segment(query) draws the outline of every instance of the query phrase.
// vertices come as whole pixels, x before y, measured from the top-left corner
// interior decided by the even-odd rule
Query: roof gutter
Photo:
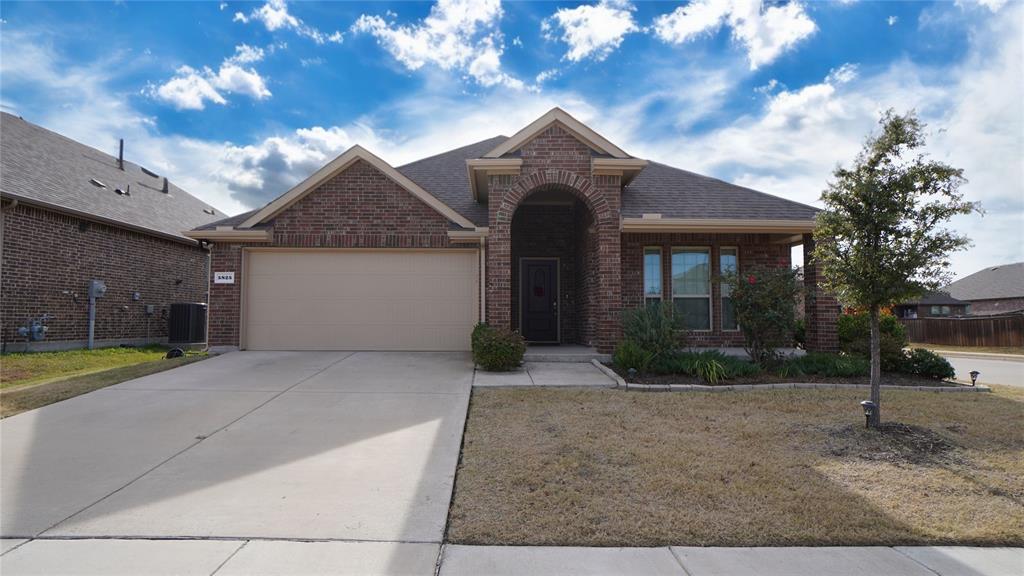
[[[169,233],[150,228],[139,226],[77,210],[56,204],[38,200],[7,192],[0,191],[0,197],[8,199],[14,202],[65,214],[79,218],[141,233],[189,245],[196,245],[197,241],[189,237]]]
[[[473,230],[454,230],[447,233],[450,242],[455,243],[481,243],[486,239],[489,229],[488,227],[479,227]]]
[[[221,227],[214,229],[192,230],[183,232],[184,235],[197,240],[240,242],[268,242],[272,240],[271,230],[267,229],[238,229],[226,227]]]
[[[730,232],[753,233],[785,233],[792,234],[813,232],[815,225],[815,220],[736,219],[700,219],[662,218],[658,215],[646,215],[642,218],[624,218],[622,224],[622,232]]]

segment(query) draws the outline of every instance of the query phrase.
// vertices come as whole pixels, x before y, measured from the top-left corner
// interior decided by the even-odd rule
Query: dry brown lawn
[[[866,392],[854,390],[780,390],[734,393],[649,393],[614,390],[550,389],[489,389],[474,390],[447,536],[454,543],[627,546],[684,545],[712,546],[924,544],[1024,545],[1024,390],[999,387],[992,393],[936,393],[896,390],[883,392],[883,420],[911,425],[885,434],[865,431],[858,403]]]

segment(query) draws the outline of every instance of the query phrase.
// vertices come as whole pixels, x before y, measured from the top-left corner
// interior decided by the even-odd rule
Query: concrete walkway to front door
[[[211,573],[231,557],[220,573],[249,573],[278,566],[283,573],[313,570],[313,566],[351,568],[354,573],[432,573],[443,536],[474,373],[468,353],[237,352],[114,386],[0,421],[2,444],[0,523],[5,552],[0,561],[3,574],[85,572],[146,574],[153,573]],[[330,545],[311,547],[308,540]]]

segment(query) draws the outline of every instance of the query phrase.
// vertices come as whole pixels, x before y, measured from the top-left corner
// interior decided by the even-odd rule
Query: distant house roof
[[[223,214],[181,189],[172,182],[168,182],[167,192],[163,192],[164,178],[129,161],[124,161],[124,170],[119,169],[117,158],[7,113],[0,113],[0,195],[23,202],[88,217],[158,235],[191,242],[182,232],[222,218]]]
[[[918,299],[901,303],[900,305],[942,305],[965,306],[970,303],[953,297],[949,293],[941,291],[936,291],[927,293]]]
[[[961,300],[969,301],[982,300],[1016,298],[1024,298],[1024,262],[1018,262],[983,269],[952,283],[945,288],[951,295]]]

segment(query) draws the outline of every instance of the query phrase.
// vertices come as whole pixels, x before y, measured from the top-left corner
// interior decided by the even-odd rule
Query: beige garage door
[[[246,294],[244,326],[246,348],[253,350],[468,350],[470,332],[477,321],[479,308],[478,275],[478,253],[474,251],[340,251],[327,249],[302,251],[250,251],[247,256],[245,278]]]

